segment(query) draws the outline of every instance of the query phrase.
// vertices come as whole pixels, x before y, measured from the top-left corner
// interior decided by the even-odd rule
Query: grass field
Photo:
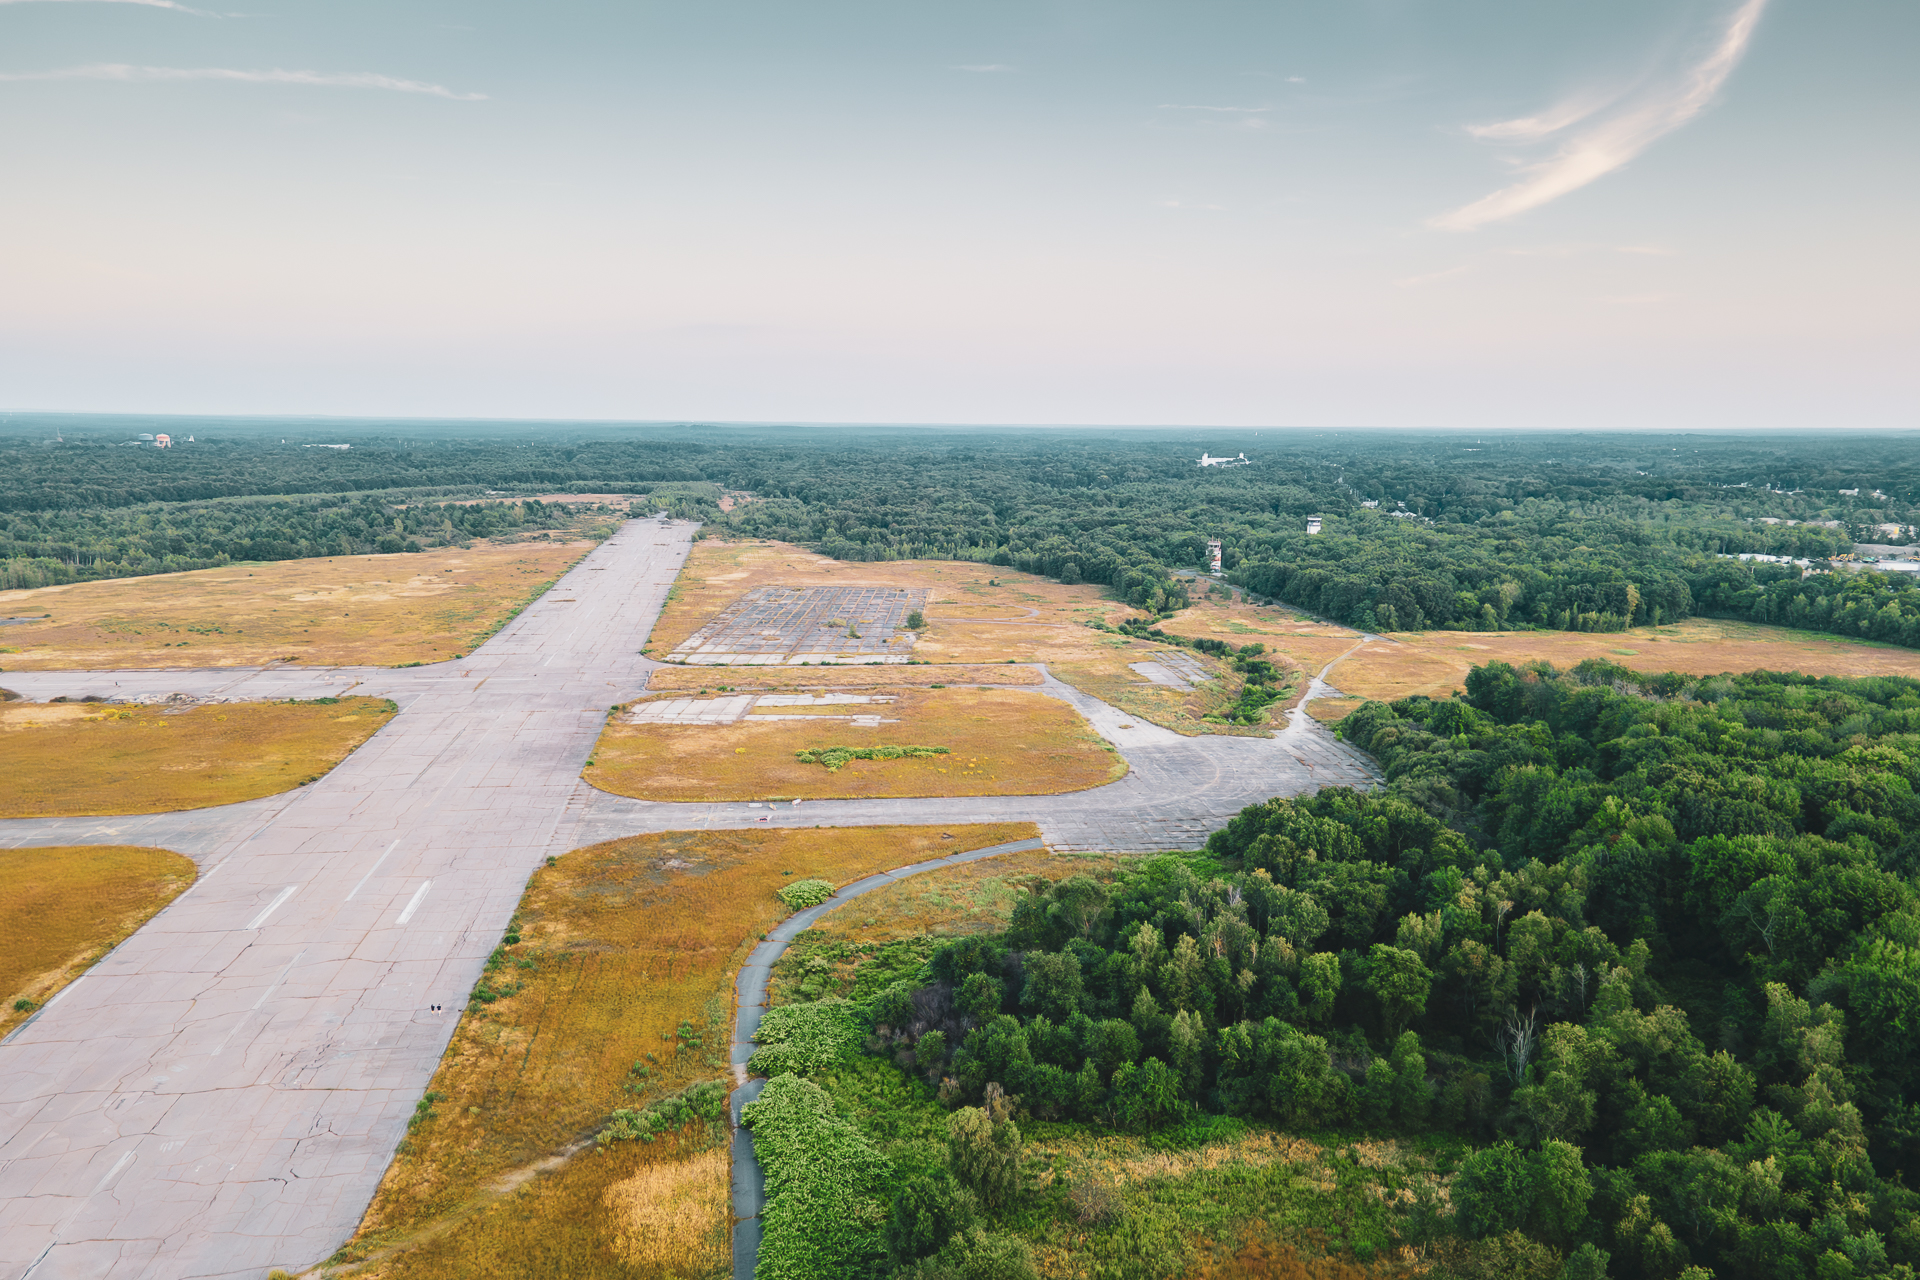
[[[845,721],[775,720],[758,724],[751,714],[733,725],[608,724],[583,775],[601,790],[651,800],[676,801],[1050,794],[1096,787],[1125,775],[1125,763],[1068,704],[1039,693],[1005,688],[935,690],[899,687],[896,703],[824,708],[839,711],[873,711],[899,722],[864,728]],[[832,746],[869,747],[883,744],[948,747],[950,754],[924,758],[852,760],[835,771],[795,760],[796,751]]]
[[[1619,633],[1523,632],[1489,633],[1449,632],[1401,633],[1365,645],[1335,668],[1328,682],[1355,698],[1391,700],[1415,694],[1442,697],[1463,686],[1468,668],[1497,660],[1517,665],[1541,659],[1563,669],[1595,657],[1643,671],[1674,671],[1703,675],[1764,669],[1819,675],[1920,675],[1920,651],[1874,642],[1751,623],[1693,619],[1673,626],[1639,628]]]
[[[699,1206],[724,1204],[727,1165],[692,1135],[590,1148],[561,1159],[619,1108],[640,1106],[697,1082],[725,1077],[734,973],[758,937],[786,914],[774,891],[795,879],[817,877],[839,884],[931,856],[1035,836],[1032,824],[668,833],[609,842],[565,854],[534,875],[494,965],[460,1024],[430,1088],[428,1110],[410,1132],[343,1260],[369,1258],[356,1276],[417,1280],[562,1276],[572,1279],[723,1275],[727,1265],[724,1211],[716,1217]]]
[[[351,697],[304,702],[203,704],[182,709],[111,704],[0,704],[0,769],[9,783],[0,793],[0,818],[156,813],[225,804],[279,793],[324,775],[390,719],[396,707],[385,699]]]
[[[0,1034],[4,1035],[191,885],[197,874],[192,860],[167,850],[130,846],[68,846],[0,849],[0,935],[8,940],[0,955]]]
[[[509,545],[249,564],[182,573],[0,592],[0,616],[50,615],[42,621],[0,628],[0,668],[18,670],[256,666],[279,660],[316,665],[392,665],[442,661],[469,652],[592,548],[592,542],[535,540]]]

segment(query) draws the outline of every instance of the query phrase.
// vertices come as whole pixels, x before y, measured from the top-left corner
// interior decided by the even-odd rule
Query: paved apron
[[[276,667],[259,670],[6,673],[6,685],[34,697],[282,697],[348,693],[394,697],[403,712],[319,782],[277,797],[185,813],[127,817],[0,821],[0,845],[135,843],[175,848],[201,864],[200,882],[0,1044],[0,1277],[256,1278],[271,1267],[301,1268],[330,1255],[357,1225],[532,870],[549,854],[636,832],[735,827],[1036,820],[1053,847],[1126,851],[1194,847],[1245,804],[1334,784],[1369,786],[1378,772],[1299,711],[1275,738],[1179,738],[1046,677],[1041,691],[1072,702],[1130,762],[1122,782],[1066,796],[808,802],[796,805],[660,804],[610,796],[579,781],[609,706],[638,694],[653,663],[638,655],[691,544],[692,524],[633,520],[467,660],[414,669]]]

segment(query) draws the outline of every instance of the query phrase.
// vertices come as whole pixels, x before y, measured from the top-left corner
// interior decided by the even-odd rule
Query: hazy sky
[[[244,13],[150,0],[0,0],[0,406],[15,409],[876,421],[1805,428],[1918,425],[1920,6],[1909,0],[1354,0],[795,3],[426,3],[419,0],[232,0]]]

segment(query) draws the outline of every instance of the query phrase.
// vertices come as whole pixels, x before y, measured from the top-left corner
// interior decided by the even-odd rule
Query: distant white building
[[[1370,509],[1377,509],[1380,505],[1379,500],[1363,500],[1360,504],[1363,508]]]
[[[1316,535],[1320,533],[1322,529],[1322,518],[1317,516],[1307,518],[1306,531],[1309,535]]]
[[[1218,466],[1225,467],[1251,464],[1246,457],[1243,451],[1236,457],[1214,457],[1204,451],[1202,457],[1197,464],[1202,467]]]

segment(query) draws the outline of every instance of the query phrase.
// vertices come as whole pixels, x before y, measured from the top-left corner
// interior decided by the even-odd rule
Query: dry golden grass
[[[1318,698],[1307,707],[1308,714],[1314,719],[1322,723],[1337,723],[1364,703],[1362,699],[1350,697]]]
[[[614,1219],[614,1248],[627,1262],[665,1275],[702,1275],[725,1258],[725,1246],[731,1242],[730,1163],[726,1147],[711,1147],[683,1161],[651,1164],[610,1187],[602,1201]]]
[[[0,818],[156,813],[231,803],[279,793],[324,775],[390,719],[395,707],[385,699],[348,697],[333,702],[204,704],[183,709],[109,704],[7,704],[0,707],[0,767],[9,784],[0,795]]]
[[[592,548],[590,541],[542,541],[471,548],[266,563],[0,593],[0,615],[52,614],[46,621],[7,627],[0,634],[0,667],[19,670],[252,666],[282,659],[313,665],[392,665],[446,660],[471,650]]]
[[[1103,598],[1103,589],[1094,585],[1068,586],[1012,570],[958,561],[840,562],[785,543],[702,540],[695,544],[648,643],[654,657],[663,656],[751,588],[770,585],[813,586],[885,585],[924,588],[930,593],[924,612],[928,625],[913,648],[914,660],[942,664],[1017,661],[1057,661],[1089,653],[1097,634],[1083,625],[1088,619],[1109,622],[1138,614],[1123,603]],[[990,625],[982,619],[1003,619],[1002,625]]]
[[[1017,689],[934,690],[899,687],[894,704],[831,708],[837,711],[874,711],[897,722],[867,728],[847,722],[766,721],[751,715],[732,725],[608,724],[584,775],[597,787],[617,794],[658,801],[1051,794],[1099,786],[1125,775],[1125,763],[1068,704],[1041,694]],[[950,747],[951,754],[928,759],[852,760],[836,771],[796,761],[795,751],[832,746],[866,747],[884,744]]]
[[[1703,675],[1764,669],[1819,675],[1920,675],[1920,650],[1760,624],[1694,619],[1676,625],[1614,633],[1526,632],[1488,633],[1448,632],[1404,633],[1369,643],[1339,665],[1328,680],[1343,692],[1365,699],[1391,700],[1416,694],[1443,697],[1462,687],[1468,668],[1497,660],[1516,664],[1542,659],[1564,669],[1588,658],[1600,658],[1644,672],[1675,671]]]
[[[326,1275],[385,1280],[525,1280],[531,1277],[592,1280],[720,1280],[731,1267],[726,1149],[704,1145],[688,1135],[665,1135],[648,1144],[633,1142],[587,1149],[509,1191],[500,1190],[420,1230],[402,1244],[370,1253],[364,1266],[326,1270]],[[658,1206],[647,1192],[667,1188],[688,1199],[680,1206]]]
[[[509,1196],[489,1196],[502,1179],[568,1149],[617,1110],[725,1075],[734,973],[760,935],[787,914],[773,893],[794,879],[817,877],[839,884],[925,858],[1038,835],[1029,822],[971,826],[682,832],[632,837],[573,851],[533,875],[516,916],[521,938],[489,980],[521,984],[516,991],[464,1015],[431,1085],[437,1116],[417,1126],[388,1172],[346,1257],[399,1248],[357,1273],[369,1277],[567,1276],[571,1280],[663,1274],[626,1260],[645,1247],[629,1215],[610,1207],[615,1188],[664,1156],[662,1144],[623,1143],[561,1162]],[[723,1174],[683,1177],[688,1193],[722,1194]],[[703,1043],[687,1046],[676,1034],[684,1022]]]
[[[724,686],[733,690],[758,691],[830,690],[847,691],[941,684],[1031,686],[1043,683],[1041,673],[1030,666],[977,664],[929,666],[913,665],[878,666],[762,667],[695,667],[665,666],[654,669],[647,685],[648,690],[684,692],[717,690]]]
[[[0,1034],[5,1034],[190,886],[197,875],[192,860],[164,849],[129,846],[68,846],[0,849],[0,936],[8,941],[0,953]],[[30,1007],[14,1007],[24,1000]]]

